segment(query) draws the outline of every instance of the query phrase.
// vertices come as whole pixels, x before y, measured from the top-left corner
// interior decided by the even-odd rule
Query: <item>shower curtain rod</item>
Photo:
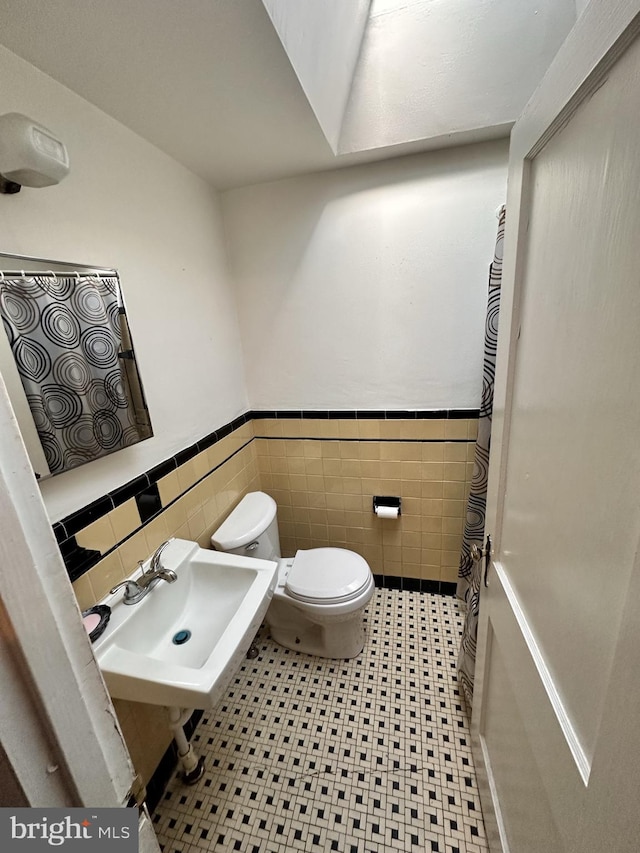
[[[60,270],[56,272],[52,270],[39,270],[35,271],[25,270],[0,270],[0,274],[6,278],[13,278],[32,277],[43,277],[74,276],[80,272],[79,270]],[[117,276],[117,271],[110,269],[102,269],[90,267],[86,267],[80,273],[84,275]]]
[[[77,270],[97,271],[101,273],[113,275],[118,273],[116,270],[109,268],[104,268],[98,265],[90,265],[57,259],[51,259],[4,252],[0,252],[0,258],[4,258],[15,261],[23,261],[69,267],[74,272]]]

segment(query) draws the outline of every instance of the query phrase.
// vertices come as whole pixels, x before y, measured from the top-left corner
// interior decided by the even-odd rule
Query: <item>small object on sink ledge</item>
[[[111,608],[106,605],[96,605],[82,612],[83,624],[91,642],[93,642],[101,636],[105,629],[109,621],[111,613]]]

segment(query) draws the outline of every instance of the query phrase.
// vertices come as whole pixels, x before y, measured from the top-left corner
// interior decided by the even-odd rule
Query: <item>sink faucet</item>
[[[165,571],[162,567],[160,558],[161,558],[162,553],[165,549],[173,540],[172,538],[162,543],[156,550],[153,555],[150,562],[150,571],[154,572]],[[172,582],[177,579],[177,576],[173,570],[167,570],[172,576],[170,582]]]
[[[169,539],[160,545],[151,558],[149,568],[136,580],[127,580],[119,583],[110,590],[111,595],[124,586],[125,590],[122,602],[126,605],[135,604],[142,600],[155,585],[162,579],[171,584],[177,580],[177,575],[174,570],[166,568],[161,565],[161,554],[173,539]],[[138,564],[141,568],[143,564],[141,560]]]

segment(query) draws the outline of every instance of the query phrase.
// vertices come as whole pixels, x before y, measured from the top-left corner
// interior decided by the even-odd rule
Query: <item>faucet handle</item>
[[[110,592],[112,594],[122,587],[125,587],[124,595],[122,600],[124,605],[130,605],[135,604],[141,600],[146,595],[147,589],[133,580],[129,579],[119,583],[112,588]]]
[[[124,597],[127,598],[133,597],[135,595],[140,592],[140,587],[135,581],[128,579],[117,584],[110,590],[110,594],[114,594],[118,590],[123,587],[127,587],[125,589]]]

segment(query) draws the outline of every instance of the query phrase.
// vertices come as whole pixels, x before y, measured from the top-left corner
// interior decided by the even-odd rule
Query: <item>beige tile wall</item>
[[[472,476],[477,426],[476,418],[453,420],[365,420],[259,419],[254,421],[261,486],[279,505],[279,525],[283,554],[293,554],[299,548],[331,546],[352,548],[366,558],[375,574],[455,582],[457,574],[467,497]],[[373,495],[401,496],[403,514],[396,520],[381,520],[372,512]]]
[[[467,496],[472,474],[477,420],[325,420],[321,419],[255,419],[158,481],[164,511],[143,527],[133,498],[77,534],[78,544],[106,555],[98,564],[73,584],[81,610],[93,605],[171,535],[196,541],[203,547],[209,547],[210,536],[245,493],[260,488],[273,496],[278,505],[282,551],[286,556],[301,548],[331,546],[352,548],[366,558],[375,574],[448,581],[456,579]],[[146,784],[171,740],[164,708],[116,700],[115,706],[136,769]],[[377,494],[402,496],[402,516],[397,520],[380,520],[372,512],[372,496]]]

